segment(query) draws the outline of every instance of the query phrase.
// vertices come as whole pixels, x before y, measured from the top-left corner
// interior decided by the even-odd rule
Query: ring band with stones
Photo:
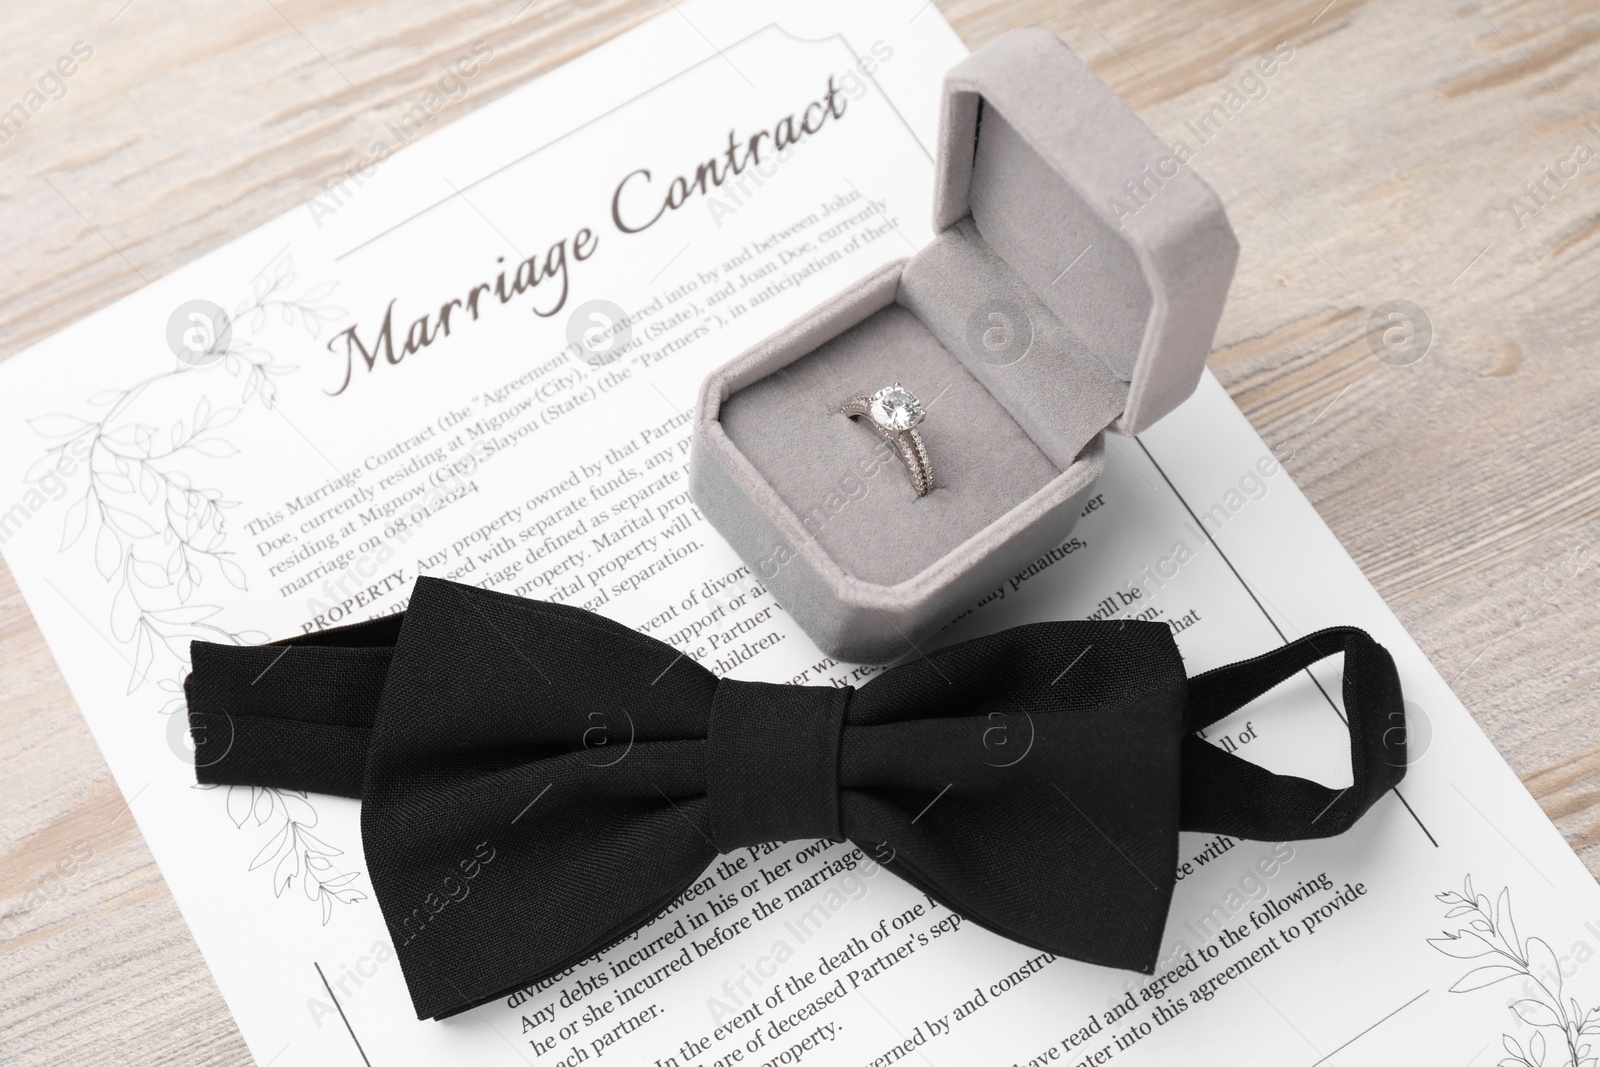
[[[916,497],[926,495],[933,487],[933,475],[927,452],[917,427],[925,419],[925,410],[919,399],[909,390],[896,382],[869,394],[864,394],[851,398],[841,406],[841,413],[853,418],[865,418],[894,448],[907,468]]]

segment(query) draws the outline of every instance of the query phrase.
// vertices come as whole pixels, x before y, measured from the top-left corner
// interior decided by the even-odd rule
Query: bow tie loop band
[[[359,798],[367,869],[420,1018],[449,1016],[557,974],[637,931],[701,878],[719,853],[769,841],[843,839],[969,921],[1044,952],[1149,973],[1156,963],[1173,888],[1180,828],[1275,841],[1343,832],[1404,776],[1404,708],[1392,660],[1381,646],[1353,627],[1320,631],[1257,658],[1187,679],[1169,628],[1160,623],[1079,621],[1031,624],[951,646],[886,671],[859,689],[721,680],[670,646],[583,610],[420,577],[406,613],[255,648],[194,642],[187,692],[198,782],[307,789]],[[1194,734],[1317,661],[1341,652],[1354,784],[1342,790],[1266,771]],[[471,902],[435,905],[471,869]]]

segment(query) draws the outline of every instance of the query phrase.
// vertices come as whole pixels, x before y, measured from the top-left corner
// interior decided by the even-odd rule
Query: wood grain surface
[[[1210,365],[1298,483],[1593,872],[1600,859],[1600,358],[1600,157],[1578,161],[1576,143],[1600,153],[1600,16],[1591,0],[1111,0],[939,0],[939,7],[973,48],[1014,25],[1042,24],[1062,37],[1169,142],[1184,141],[1226,204],[1244,251]],[[0,15],[0,110],[12,106],[81,40],[93,53],[0,152],[0,357],[7,356],[307,200],[381,135],[385,124],[427,93],[445,61],[489,39],[496,59],[430,126],[435,128],[671,6],[632,0],[491,3],[468,0],[62,0],[8,4]],[[9,572],[0,564],[0,1016],[0,1062],[238,1064],[251,1058]],[[1367,328],[1375,308],[1410,301],[1413,332],[1392,335],[1401,354],[1432,334],[1421,360],[1376,359]],[[1270,79],[1246,80],[1257,59],[1286,44],[1291,51]],[[1203,144],[1190,129],[1236,92]],[[924,0],[870,0],[928,18]]]

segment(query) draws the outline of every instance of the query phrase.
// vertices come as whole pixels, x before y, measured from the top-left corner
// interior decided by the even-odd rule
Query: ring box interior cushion
[[[1008,33],[955,66],[945,78],[934,200],[935,240],[914,256],[888,264],[712,373],[698,395],[690,463],[690,494],[751,570],[826,653],[851,662],[883,662],[902,654],[1068,535],[1104,466],[1104,432],[1138,433],[1190,396],[1203,369],[1237,259],[1237,244],[1219,199],[1064,45],[1041,29]],[[928,411],[921,429],[936,487],[918,500],[899,458],[870,427],[839,413],[841,402],[896,381],[914,392]]]

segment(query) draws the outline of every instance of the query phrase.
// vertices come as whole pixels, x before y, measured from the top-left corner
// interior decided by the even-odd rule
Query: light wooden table
[[[1592,0],[1221,0],[940,0],[940,7],[972,47],[1017,24],[1041,23],[1064,38],[1168,140],[1199,144],[1189,129],[1233,88],[1240,97],[1193,163],[1223,197],[1244,250],[1210,365],[1334,530],[1592,870],[1600,870],[1600,436],[1600,23]],[[550,1],[471,4],[458,0],[239,0],[59,0],[9,6],[0,18],[0,108],[10,108],[79,40],[93,53],[0,152],[0,356],[8,355],[312,197],[436,80],[441,63],[487,38],[496,56],[468,93],[433,120],[439,126],[669,6],[640,0]],[[9,1063],[239,1063],[250,1057],[8,571],[0,565],[0,914],[16,937],[0,943],[0,1060]],[[1389,300],[1412,301],[1432,325],[1431,350],[1402,368],[1376,360],[1365,331],[1372,310]],[[1285,42],[1293,56],[1262,84],[1242,81],[1252,63]],[[921,0],[875,0],[924,18]],[[1585,165],[1572,159],[1577,141],[1598,155]]]

